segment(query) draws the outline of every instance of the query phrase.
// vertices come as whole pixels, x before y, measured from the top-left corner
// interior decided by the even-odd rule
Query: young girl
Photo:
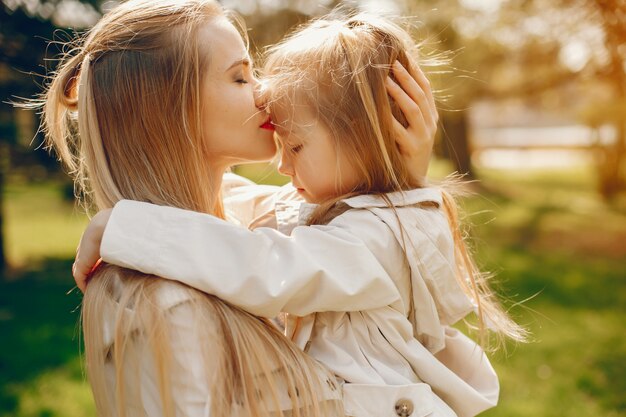
[[[281,310],[289,314],[286,324],[286,334],[307,352],[331,369],[342,383],[345,412],[352,416],[473,416],[496,404],[499,391],[497,377],[480,347],[450,326],[473,311],[478,315],[481,335],[488,329],[521,341],[525,334],[500,308],[481,273],[477,270],[461,238],[454,201],[438,188],[424,187],[404,160],[396,144],[395,119],[403,120],[405,126],[432,126],[436,121],[432,115],[413,111],[402,114],[387,94],[402,99],[390,76],[408,76],[403,66],[419,80],[423,91],[430,91],[418,68],[414,44],[406,32],[388,21],[363,14],[344,19],[321,19],[304,26],[271,50],[267,60],[270,106],[281,150],[280,171],[291,177],[294,190],[308,202],[303,204],[278,197],[272,211],[276,228],[290,236],[262,227],[249,232],[208,215],[131,201],[120,201],[111,212],[101,214],[83,238],[85,246],[101,240],[100,253],[104,261],[175,279],[231,302],[252,313],[272,317]],[[365,288],[343,303],[339,289],[353,281],[362,260],[349,252],[345,240],[367,245],[398,289],[399,297],[391,301]],[[429,95],[416,90],[408,92],[416,103],[430,100]],[[339,270],[328,259],[348,258],[354,269],[343,263]],[[363,309],[360,303],[374,304],[378,299],[379,307]],[[254,224],[269,223],[267,214]],[[312,262],[320,266],[316,272],[309,267]],[[103,237],[97,232],[106,224]]]

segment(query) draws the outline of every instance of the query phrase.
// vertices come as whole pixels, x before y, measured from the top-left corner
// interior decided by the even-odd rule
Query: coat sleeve
[[[294,208],[297,214],[297,208],[304,200],[290,183],[280,186],[256,184],[248,179],[231,173],[226,173],[223,178],[222,185],[222,194],[225,211],[228,220],[252,229],[259,227],[271,227],[289,235],[293,227],[295,227],[298,219],[297,215],[289,217],[292,211],[286,212],[285,208]],[[277,211],[277,205],[283,209]]]
[[[171,360],[167,376],[172,394],[172,405],[175,409],[175,414],[191,417],[203,417],[209,415],[211,389],[213,378],[217,371],[218,362],[207,358],[216,358],[220,354],[219,345],[214,342],[221,334],[215,321],[207,320],[197,323],[198,309],[194,307],[188,293],[180,284],[163,283],[158,286],[156,295],[151,301],[156,303],[163,312],[163,322],[167,331],[162,334],[169,348],[164,351]],[[111,349],[115,341],[113,335],[121,336],[121,340],[127,347],[127,353],[120,358],[121,362],[116,365],[116,360],[112,355],[108,355],[105,361],[105,374],[109,401],[121,400],[127,410],[142,410],[142,415],[153,416],[163,415],[162,395],[159,389],[159,369],[164,365],[156,360],[155,351],[162,351],[162,346],[154,345],[149,337],[137,337],[138,334],[145,334],[145,319],[136,315],[132,308],[123,308],[111,294],[102,294],[102,302],[97,314],[103,331],[101,335],[105,350]],[[119,398],[116,389],[123,382],[124,398]],[[116,322],[119,314],[122,318],[122,323]],[[116,373],[116,368],[125,371],[120,374]],[[197,331],[202,325],[202,332]],[[116,286],[125,284],[118,282]]]
[[[207,381],[211,381],[211,368],[216,368],[216,364],[207,361],[207,357],[216,357],[216,344],[211,341],[201,340],[194,328],[194,319],[197,319],[197,312],[188,301],[169,309],[168,321],[173,332],[170,336],[171,352],[173,362],[171,366],[172,371],[169,376],[171,382],[172,394],[177,415],[194,416],[206,416],[210,414],[210,400],[211,390]],[[154,410],[147,415],[161,415],[161,410]],[[149,407],[154,407],[160,403],[157,401],[150,401]],[[213,323],[207,323],[203,325],[210,325]]]
[[[256,315],[274,317],[281,311],[301,316],[315,312],[364,310],[388,305],[398,300],[400,296],[391,278],[362,240],[343,228],[328,226],[295,227],[291,236],[286,236],[272,229],[262,228],[250,231],[209,215],[168,207],[157,206],[139,202],[124,200],[116,205],[105,231],[101,246],[101,258],[106,262],[179,281],[202,291],[215,295]]]
[[[253,220],[262,215],[273,212],[275,198],[287,187],[281,187],[269,185],[258,185],[246,178],[230,173],[226,173],[223,177],[221,190],[225,211],[228,218],[234,220],[237,224],[249,225]]]

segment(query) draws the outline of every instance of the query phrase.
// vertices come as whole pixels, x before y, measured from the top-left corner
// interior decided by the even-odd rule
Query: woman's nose
[[[254,91],[255,105],[258,109],[262,110],[266,110],[267,106],[268,96],[267,88],[263,81],[256,78],[254,78]]]

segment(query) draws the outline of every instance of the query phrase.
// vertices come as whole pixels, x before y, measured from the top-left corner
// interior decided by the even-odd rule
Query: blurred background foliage
[[[248,25],[252,52],[260,57],[265,46],[278,41],[290,28],[337,6],[395,14],[412,27],[415,38],[423,42],[423,56],[445,56],[449,63],[426,69],[436,89],[442,125],[430,174],[436,180],[453,171],[466,174],[472,194],[463,201],[472,230],[471,239],[485,268],[496,273],[499,293],[515,317],[533,332],[533,343],[511,347],[493,357],[502,381],[501,405],[485,416],[626,416],[626,342],[624,327],[626,302],[626,0],[385,0],[381,1],[283,0],[222,0],[223,6],[239,11]],[[42,136],[37,132],[38,114],[15,109],[7,102],[39,93],[61,50],[57,45],[47,46],[50,40],[64,41],[89,28],[114,2],[67,0],[2,0],[0,8],[0,273],[0,417],[62,416],[69,417],[95,414],[82,365],[78,324],[80,296],[72,287],[70,268],[73,253],[88,217],[74,204],[72,184],[53,157],[42,148]],[[236,171],[260,182],[285,183],[271,165],[239,166]]]

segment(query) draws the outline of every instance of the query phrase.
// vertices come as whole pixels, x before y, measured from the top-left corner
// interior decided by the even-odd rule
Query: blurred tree
[[[470,69],[477,68],[477,54],[472,53],[482,49],[475,47],[468,53],[463,52],[466,42],[458,31],[451,23],[451,16],[457,15],[462,9],[457,2],[449,2],[445,4],[439,4],[438,9],[432,9],[436,1],[420,2],[417,15],[425,24],[426,35],[422,35],[426,55],[433,54],[434,58],[441,53],[442,68],[436,68],[431,76],[439,101],[442,140],[440,148],[441,154],[451,161],[456,172],[463,175],[465,179],[472,180],[475,176],[471,161],[471,151],[469,138],[468,113],[472,101],[481,94],[484,85],[478,82]],[[485,58],[483,52],[479,55]]]
[[[595,8],[598,12],[598,20],[605,34],[605,45],[609,58],[605,64],[598,67],[596,71],[600,79],[604,80],[613,86],[614,98],[613,108],[618,109],[609,121],[615,126],[616,136],[614,143],[604,148],[604,157],[600,167],[601,190],[606,197],[612,197],[625,188],[626,182],[625,174],[626,156],[626,0],[598,0],[594,1],[588,0],[587,8]]]
[[[42,167],[48,172],[57,170],[58,163],[39,146],[42,142],[41,135],[35,136],[38,119],[37,115],[22,113],[7,103],[22,98],[31,98],[41,91],[41,84],[48,69],[44,67],[48,41],[53,40],[57,28],[72,26],[72,21],[76,21],[80,27],[93,23],[98,14],[97,9],[99,2],[95,0],[86,0],[80,3],[61,0],[37,1],[2,0],[0,4],[0,272],[7,267],[4,244],[2,199],[7,173],[23,167],[22,172],[38,172],[32,167]],[[35,143],[36,151],[31,147]]]
[[[535,95],[556,90],[574,82],[583,95],[563,105],[585,114],[584,120],[592,127],[596,128],[603,125],[611,125],[615,134],[613,140],[598,142],[598,168],[599,190],[607,199],[614,196],[625,187],[626,148],[626,2],[622,0],[560,0],[556,1],[536,0],[514,0],[506,3],[501,12],[502,21],[519,39],[519,46],[512,48],[512,54],[531,58],[524,62],[524,75],[509,92],[524,95]],[[548,52],[537,56],[537,50]]]
[[[21,8],[11,11],[3,3],[0,9],[0,96],[2,103],[0,107],[0,250],[0,271],[6,268],[6,260],[4,244],[4,235],[2,227],[4,217],[2,211],[5,179],[11,164],[11,155],[18,144],[18,131],[14,117],[15,111],[6,101],[16,97],[32,97],[36,92],[37,88],[28,74],[38,69],[42,62],[45,46],[42,42],[42,37],[50,38],[54,28],[50,22],[30,17]]]
[[[451,157],[459,172],[471,172],[467,143],[465,111],[473,101],[483,98],[494,100],[517,98],[527,101],[530,105],[537,106],[548,97],[557,97],[558,111],[574,117],[582,112],[590,126],[613,125],[615,140],[598,142],[600,151],[598,168],[599,188],[603,195],[609,198],[625,188],[626,142],[626,0],[414,0],[409,2],[410,12],[422,19],[436,51],[446,50],[455,52],[452,68],[437,84],[452,94],[444,99],[442,117],[444,130],[449,140]],[[579,94],[572,98],[571,90]]]

